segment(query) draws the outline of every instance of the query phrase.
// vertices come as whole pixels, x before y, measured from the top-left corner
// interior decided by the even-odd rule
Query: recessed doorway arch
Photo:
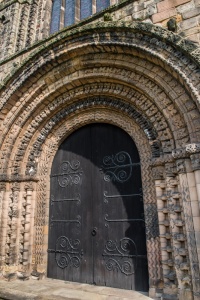
[[[145,231],[144,209],[142,198],[142,186],[139,154],[136,146],[132,139],[125,131],[111,124],[95,123],[84,126],[75,131],[60,145],[53,162],[51,173],[51,184],[49,230],[48,261],[48,277],[72,281],[91,283],[129,289],[144,291],[148,291],[148,274]]]

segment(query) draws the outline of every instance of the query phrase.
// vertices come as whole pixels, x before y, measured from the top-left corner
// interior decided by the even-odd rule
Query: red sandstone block
[[[195,34],[187,36],[188,39],[195,42],[199,42],[199,34]]]
[[[166,0],[159,2],[157,5],[158,13],[164,11],[175,7],[191,1],[192,0]]]
[[[176,15],[176,9],[170,9],[159,13],[157,13],[153,15],[152,14],[152,19],[153,23],[157,23],[161,21],[165,20],[171,17]]]
[[[200,14],[200,7],[198,8],[192,9],[188,11],[186,11],[186,12],[182,14],[183,18],[183,19],[187,19],[191,18]]]
[[[187,30],[198,26],[198,18],[194,17],[189,19],[188,19],[181,22],[180,25],[182,30]]]

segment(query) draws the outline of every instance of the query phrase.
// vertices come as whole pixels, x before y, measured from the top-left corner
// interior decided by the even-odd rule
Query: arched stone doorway
[[[142,291],[148,291],[148,275],[146,246],[145,223],[139,153],[135,144],[129,135],[121,129],[115,126],[103,123],[94,123],[83,127],[72,133],[60,146],[54,159],[51,174],[50,218],[49,225],[48,276],[54,278],[68,280]]]
[[[144,209],[147,225],[147,250],[149,267],[150,289],[162,288],[165,294],[173,292],[174,296],[180,292],[182,299],[186,299],[188,294],[198,300],[200,291],[199,268],[199,223],[200,217],[199,208],[200,190],[199,185],[200,163],[199,154],[200,150],[199,141],[200,116],[199,109],[199,48],[181,37],[150,24],[136,22],[129,26],[121,23],[106,22],[83,27],[79,30],[63,32],[47,41],[45,48],[38,48],[25,62],[14,69],[10,77],[6,78],[1,90],[2,121],[1,126],[1,193],[2,203],[1,250],[2,266],[12,272],[15,268],[45,272],[47,267],[47,248],[49,212],[49,183],[51,163],[61,143],[75,130],[84,125],[95,122],[106,122],[120,127],[127,131],[135,142],[140,153],[144,200]]]

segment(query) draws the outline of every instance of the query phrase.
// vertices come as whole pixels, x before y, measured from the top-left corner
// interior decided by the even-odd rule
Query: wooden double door
[[[48,277],[71,281],[143,291],[148,291],[148,274],[146,248],[145,227],[143,208],[142,190],[139,155],[136,146],[130,136],[121,129],[112,125],[97,123],[85,126],[71,134],[61,145],[54,159],[51,174],[49,234],[48,255]]]

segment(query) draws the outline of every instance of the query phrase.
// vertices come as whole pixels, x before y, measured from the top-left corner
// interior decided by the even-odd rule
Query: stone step
[[[15,300],[131,300],[148,300],[152,299],[142,293],[134,291],[91,285],[87,284],[75,283],[65,281],[50,279],[46,279],[40,280],[35,280],[31,279],[26,281],[16,280],[8,282],[9,281],[0,280],[0,299]]]

